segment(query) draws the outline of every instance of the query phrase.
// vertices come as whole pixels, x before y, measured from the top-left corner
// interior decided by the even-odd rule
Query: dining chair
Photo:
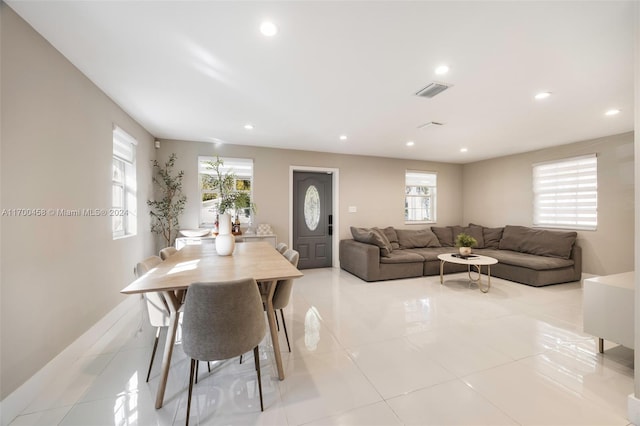
[[[287,244],[286,244],[282,242],[277,244],[276,249],[280,254],[284,254],[288,248]]]
[[[261,412],[264,408],[263,403],[258,345],[265,335],[266,329],[261,298],[256,282],[252,277],[226,282],[201,282],[191,284],[187,293],[183,316],[183,329],[182,344],[184,353],[191,358],[186,419],[186,425],[189,425],[190,409],[194,382],[196,375],[196,368],[198,361],[216,361],[225,360],[243,354],[253,348],[255,367],[257,374]]]
[[[172,247],[166,247],[159,251],[160,257],[163,261],[174,254],[178,251],[176,248]]]
[[[285,320],[283,310],[289,303],[293,287],[293,279],[289,279],[287,280],[278,280],[276,288],[273,297],[273,304],[274,310],[279,310],[280,312],[288,348],[291,353],[291,349]],[[299,252],[292,249],[288,249],[282,255],[295,267],[297,267],[299,259]],[[264,307],[266,311],[266,295],[262,295]]]
[[[158,345],[161,328],[169,326],[169,309],[163,297],[158,292],[147,292],[143,294],[145,300],[148,313],[148,317],[151,325],[156,328],[156,333],[147,375],[146,382],[149,381],[150,375]],[[137,278],[142,276],[162,262],[161,258],[157,256],[151,256],[138,263],[135,269]]]

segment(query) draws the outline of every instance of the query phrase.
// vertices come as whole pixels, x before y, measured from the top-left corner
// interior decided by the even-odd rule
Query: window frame
[[[437,223],[437,183],[438,173],[433,171],[410,170],[408,168],[405,172],[405,178],[404,213],[404,222],[406,225],[419,224],[432,224]],[[417,209],[414,207],[410,209],[409,204],[415,205],[415,202],[411,203],[408,201],[411,199],[415,200],[420,199],[430,199],[429,206],[427,208],[430,217],[426,219],[410,219],[409,211]],[[425,175],[421,178],[429,180],[433,178],[433,185],[416,185],[409,179],[416,178],[415,174]],[[411,187],[427,187],[430,193],[425,195],[417,194],[410,194],[408,188]]]
[[[235,187],[241,181],[249,180],[249,190],[237,190],[234,192],[245,192],[249,194],[250,202],[253,203],[254,197],[253,188],[254,190],[254,160],[251,158],[227,157],[218,157],[224,162],[223,169],[224,173],[232,173],[236,175]],[[199,226],[205,228],[214,227],[215,223],[215,211],[214,214],[214,221],[208,223],[203,217],[203,209],[211,210],[216,208],[215,203],[211,203],[211,206],[205,207],[204,202],[215,200],[215,197],[209,200],[203,201],[204,194],[216,194],[216,190],[207,189],[203,188],[202,174],[214,174],[206,172],[205,163],[210,161],[213,162],[218,158],[215,156],[198,156],[197,164],[198,170],[198,191],[200,195],[199,212]],[[252,225],[254,218],[254,212],[250,209],[244,209],[248,211],[239,216],[241,225]],[[238,171],[233,167],[249,167],[249,173],[242,171]],[[234,220],[237,212],[233,209],[230,213]]]
[[[533,227],[596,231],[598,224],[598,157],[596,153],[583,155],[532,164],[532,178],[533,206],[532,219]],[[555,180],[565,185],[565,189],[560,187],[556,184],[555,191],[551,191],[543,186],[551,184],[550,180]],[[543,220],[543,210],[548,211],[549,219]],[[541,206],[543,197],[547,199],[546,206]],[[572,201],[565,197],[573,197]],[[540,181],[546,177],[546,181]],[[564,213],[559,213],[560,209]],[[591,217],[591,222],[587,219]]]
[[[112,135],[113,140],[112,153],[112,165],[111,169],[112,173],[112,186],[111,211],[110,209],[112,238],[119,239],[137,235],[137,182],[136,159],[136,150],[138,141],[121,128],[114,124]],[[116,180],[114,170],[116,163],[121,164],[122,176],[122,180]],[[116,201],[114,188],[121,188],[121,197]],[[122,222],[122,229],[115,229],[115,225],[120,221]]]

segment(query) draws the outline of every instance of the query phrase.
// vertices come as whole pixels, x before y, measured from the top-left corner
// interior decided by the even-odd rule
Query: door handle
[[[332,229],[333,229],[332,225],[328,225],[328,235],[332,235]]]

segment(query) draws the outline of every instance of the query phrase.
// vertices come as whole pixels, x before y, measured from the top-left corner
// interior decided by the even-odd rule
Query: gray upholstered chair
[[[242,354],[253,348],[259,390],[261,411],[263,411],[263,405],[258,344],[264,338],[266,331],[262,302],[256,282],[252,277],[228,282],[193,283],[189,286],[184,307],[182,344],[184,352],[191,359],[186,421],[188,426],[193,385],[198,361],[215,361],[228,359]]]
[[[163,261],[177,252],[177,249],[173,247],[166,247],[159,251],[160,257]]]
[[[287,244],[280,242],[282,243],[278,243],[276,247],[276,250],[282,254],[284,254],[288,248]]]
[[[280,312],[288,348],[291,353],[291,349],[286,326],[283,310],[288,304],[291,296],[293,285],[293,279],[283,280],[278,281],[273,297],[273,304],[274,310],[279,310]],[[299,252],[289,249],[282,254],[296,268],[299,260]],[[266,295],[262,295],[265,308],[266,310]]]
[[[148,369],[148,373],[146,379],[148,383],[151,371],[158,345],[161,328],[169,326],[169,310],[164,299],[159,293],[153,292],[148,292],[143,294],[145,300],[148,313],[148,317],[151,325],[157,328],[154,344]],[[138,279],[163,261],[157,256],[151,256],[138,263],[135,269]]]

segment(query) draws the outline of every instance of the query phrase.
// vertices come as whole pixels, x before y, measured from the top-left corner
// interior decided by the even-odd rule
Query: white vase
[[[471,247],[459,247],[459,253],[464,256],[467,256],[471,254]]]
[[[235,246],[235,238],[231,232],[232,227],[231,220],[231,216],[227,213],[219,215],[219,232],[215,240],[215,244],[218,255],[223,256],[227,256],[232,254],[234,250]]]

